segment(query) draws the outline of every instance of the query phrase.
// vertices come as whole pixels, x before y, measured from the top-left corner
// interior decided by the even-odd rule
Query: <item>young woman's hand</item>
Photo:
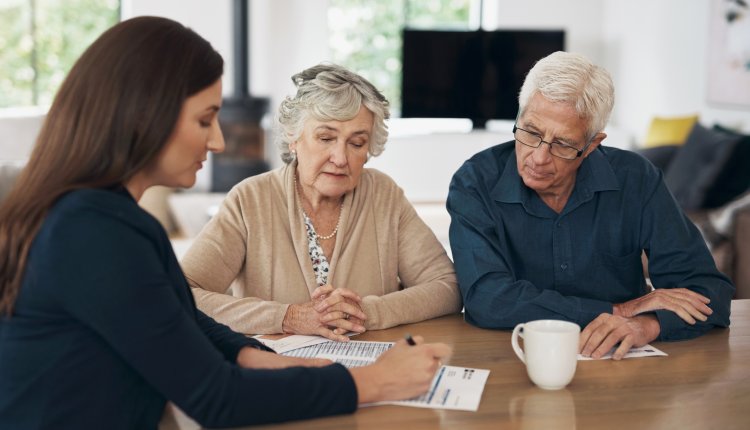
[[[374,364],[364,367],[354,368],[350,370],[357,387],[359,403],[370,403],[380,401],[409,399],[425,393],[429,388],[435,374],[442,364],[447,361],[452,353],[452,349],[447,345],[441,343],[425,344],[420,336],[415,336],[414,340],[417,345],[411,346],[402,340],[398,341],[394,347],[382,354]]]

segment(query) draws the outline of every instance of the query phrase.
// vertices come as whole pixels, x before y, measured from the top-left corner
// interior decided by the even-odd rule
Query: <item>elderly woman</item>
[[[298,92],[281,103],[277,118],[278,136],[285,167],[243,181],[231,190],[216,216],[205,226],[181,262],[200,309],[238,332],[263,334],[272,333],[316,334],[345,342],[344,332],[386,328],[461,311],[461,302],[453,265],[439,241],[417,214],[393,179],[376,170],[363,168],[369,156],[382,154],[388,134],[384,120],[389,117],[388,102],[366,79],[339,66],[323,63],[292,76]]]

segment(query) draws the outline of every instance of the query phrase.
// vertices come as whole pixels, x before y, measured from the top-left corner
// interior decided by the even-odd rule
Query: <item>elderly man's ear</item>
[[[606,133],[602,132],[598,132],[595,136],[588,147],[586,151],[583,155],[583,158],[587,157],[587,156],[595,150],[596,150],[603,140],[607,137]]]

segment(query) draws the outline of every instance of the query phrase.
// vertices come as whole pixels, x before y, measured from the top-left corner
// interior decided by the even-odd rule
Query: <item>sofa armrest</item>
[[[2,161],[0,164],[0,202],[3,200],[11,189],[18,175],[23,168],[25,162],[21,161]]]

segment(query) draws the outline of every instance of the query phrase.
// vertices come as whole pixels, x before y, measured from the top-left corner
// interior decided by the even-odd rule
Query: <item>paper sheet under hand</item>
[[[653,356],[667,356],[669,355],[660,350],[654,347],[649,344],[641,347],[634,347],[629,350],[623,358],[637,358]],[[599,359],[600,360],[611,359],[616,349],[615,347]],[[591,357],[585,357],[578,353],[578,361],[597,360]]]
[[[275,351],[280,354],[296,349],[321,343],[324,343],[330,340],[321,336],[307,335],[289,335],[279,336],[273,335],[272,338],[268,338],[267,335],[257,335],[254,338]]]
[[[391,348],[395,344],[391,342],[353,341],[344,342],[328,341],[284,352],[283,355],[295,357],[312,358],[325,358],[343,365],[348,368],[358,367],[372,364],[382,353]]]
[[[435,377],[428,392],[419,397],[407,400],[380,402],[364,406],[384,404],[408,406],[426,408],[477,411],[486,382],[489,375],[489,370],[458,367],[445,365],[440,368]]]
[[[427,408],[477,411],[490,370],[458,367],[452,366],[442,366],[436,374],[427,393],[419,397],[407,400],[372,403],[364,406],[387,404]],[[328,341],[284,352],[283,355],[310,358],[326,358],[343,365],[348,368],[363,366],[374,363],[378,356],[393,346],[392,342],[355,341],[343,342]]]
[[[265,345],[271,348],[276,352],[280,354],[296,349],[321,343],[330,342],[330,339],[316,335],[299,335],[286,334],[282,335],[257,335],[252,337]],[[344,334],[349,337],[355,336],[360,333],[352,332]]]

